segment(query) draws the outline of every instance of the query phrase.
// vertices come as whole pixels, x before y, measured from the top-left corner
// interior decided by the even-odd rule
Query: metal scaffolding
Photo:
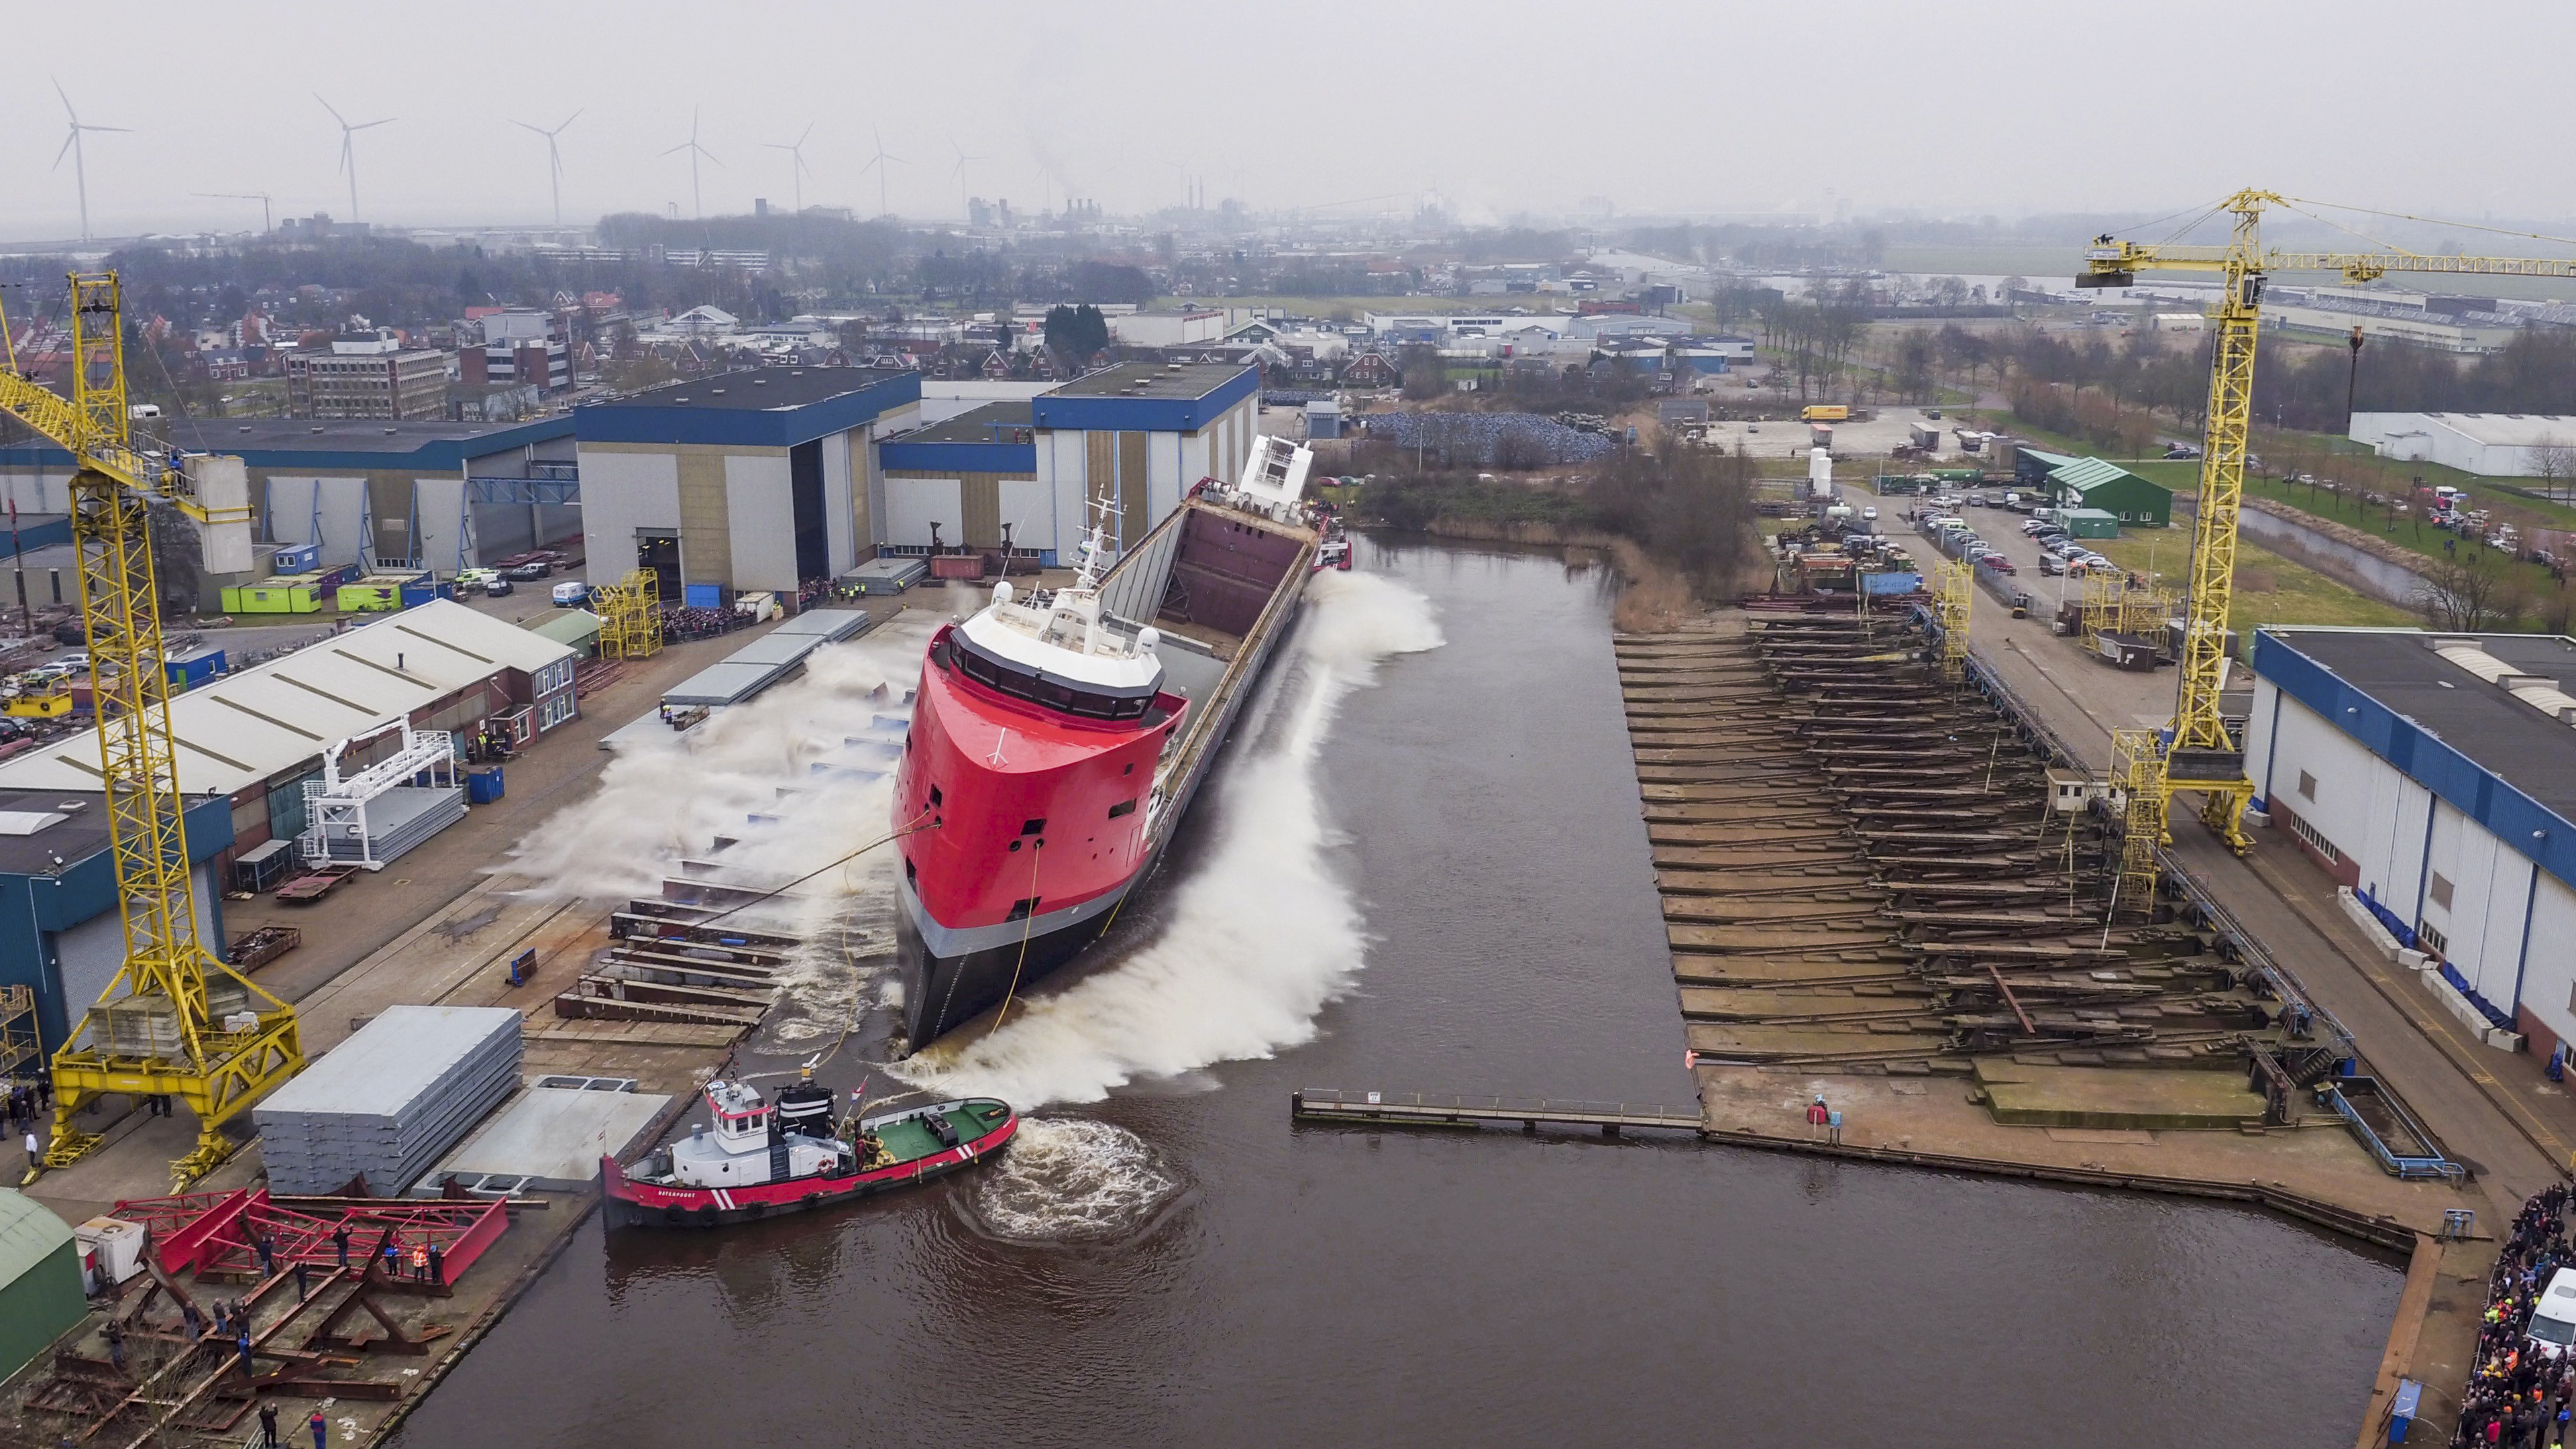
[[[654,570],[640,568],[629,572],[616,584],[594,588],[592,603],[601,621],[598,652],[601,658],[646,658],[658,652],[663,642],[660,624],[659,577]]]
[[[1935,566],[1934,597],[1941,637],[1941,673],[1946,682],[1957,683],[1964,681],[1968,652],[1973,566],[1963,560],[1945,560]]]
[[[2115,911],[2128,911],[2143,915],[2151,911],[2158,880],[2158,848],[2165,842],[2167,786],[2162,740],[2155,730],[2126,729],[2113,731],[2112,786],[2120,792],[2121,857],[2115,890]]]

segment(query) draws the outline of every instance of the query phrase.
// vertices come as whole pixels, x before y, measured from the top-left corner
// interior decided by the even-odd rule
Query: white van
[[[551,597],[554,604],[559,607],[574,607],[585,603],[589,597],[586,583],[581,581],[566,581],[553,586]]]
[[[2562,1269],[2556,1271],[2533,1309],[2524,1331],[2526,1341],[2536,1352],[2551,1358],[2563,1357],[2576,1341],[2576,1269]]]

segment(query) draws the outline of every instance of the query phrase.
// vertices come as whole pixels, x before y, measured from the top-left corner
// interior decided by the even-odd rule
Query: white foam
[[[1181,862],[1165,928],[1126,959],[1057,993],[1022,1002],[998,1031],[960,1044],[953,1038],[893,1069],[905,1080],[941,1095],[994,1095],[1027,1109],[1047,1103],[1095,1101],[1132,1080],[1171,1077],[1222,1061],[1262,1058],[1312,1039],[1321,1008],[1347,990],[1363,966],[1369,940],[1352,892],[1327,868],[1331,835],[1322,809],[1316,757],[1342,699],[1373,682],[1380,661],[1444,642],[1427,597],[1375,574],[1327,572],[1313,579],[1309,610],[1262,718],[1240,721],[1243,737],[1203,808],[1218,811],[1217,828],[1198,862]]]
[[[1141,1138],[1113,1124],[1085,1119],[1023,1118],[1002,1159],[983,1174],[973,1201],[974,1213],[995,1236],[1025,1241],[1102,1242],[1125,1237],[1150,1221],[1154,1213],[1178,1192],[1179,1183],[1157,1163]]]
[[[498,872],[523,878],[523,895],[607,902],[654,894],[683,858],[720,862],[728,879],[771,887],[887,835],[892,765],[881,748],[851,746],[852,737],[870,736],[873,716],[904,714],[903,693],[917,683],[925,642],[941,621],[935,611],[907,610],[860,640],[822,647],[809,656],[805,673],[684,733],[650,735],[616,753],[592,796],[545,819],[517,844]],[[790,1046],[842,1030],[874,974],[852,965],[889,956],[893,948],[892,851],[879,849],[817,876],[736,916],[741,924],[793,933],[806,943],[783,970],[777,1036]]]

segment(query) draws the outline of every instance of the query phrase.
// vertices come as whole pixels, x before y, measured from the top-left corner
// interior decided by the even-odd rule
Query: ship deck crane
[[[2127,242],[2103,235],[2087,250],[2074,282],[2082,289],[2132,286],[2139,271],[2216,272],[2223,281],[2213,320],[2215,334],[2189,591],[2174,720],[2164,731],[2114,731],[2115,780],[2128,794],[2121,896],[2143,907],[2155,880],[2154,846],[2169,842],[2168,807],[2174,794],[2201,793],[2204,824],[2241,856],[2253,847],[2242,818],[2255,793],[2245,768],[2243,742],[2229,730],[2219,711],[2244,480],[2252,423],[2252,390],[2262,294],[2269,274],[2286,271],[2333,272],[2359,284],[2397,272],[2576,278],[2576,260],[2421,255],[2394,249],[2363,253],[2291,252],[2262,246],[2260,220],[2267,207],[2297,208],[2294,202],[2273,192],[2244,189],[2215,207],[2233,217],[2231,236],[2225,246]]]
[[[13,350],[0,377],[0,410],[71,455],[76,469],[70,487],[81,612],[89,640],[103,790],[126,947],[120,970],[96,1004],[86,1006],[50,1059],[57,1111],[44,1167],[68,1167],[102,1140],[79,1123],[82,1110],[111,1092],[185,1099],[200,1128],[193,1152],[172,1164],[178,1191],[235,1150],[222,1128],[304,1065],[295,1011],[242,976],[201,942],[169,713],[169,684],[163,661],[150,512],[157,502],[174,506],[198,525],[209,572],[240,572],[251,566],[247,475],[240,458],[135,448],[124,371],[120,281],[115,272],[75,273],[69,277],[72,372],[69,399],[19,374]]]

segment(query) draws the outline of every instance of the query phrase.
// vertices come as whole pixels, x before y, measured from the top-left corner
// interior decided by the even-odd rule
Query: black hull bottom
[[[1104,912],[1028,938],[1024,951],[1019,940],[954,957],[933,956],[908,912],[898,912],[898,964],[904,986],[904,1022],[907,1050],[917,1051],[1002,1001],[1013,990],[1014,978],[1023,993],[1099,937],[1115,912]]]

